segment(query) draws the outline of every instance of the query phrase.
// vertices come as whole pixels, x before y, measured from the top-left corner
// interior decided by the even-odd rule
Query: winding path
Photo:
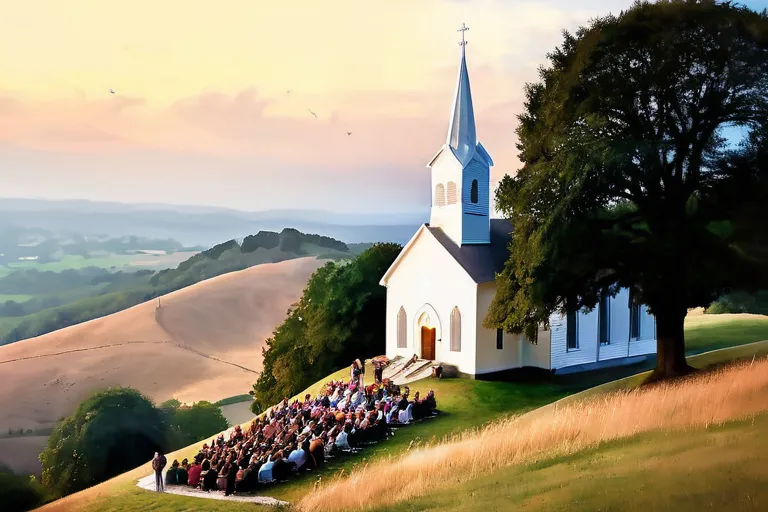
[[[237,495],[226,496],[219,491],[205,492],[200,490],[196,490],[185,486],[166,486],[165,493],[208,499],[255,503],[260,505],[275,506],[284,506],[290,503],[265,496]],[[147,491],[156,492],[155,485],[155,478],[153,474],[142,478],[137,482],[137,486],[142,489]]]

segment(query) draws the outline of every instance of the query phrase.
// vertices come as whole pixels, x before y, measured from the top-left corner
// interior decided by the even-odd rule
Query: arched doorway
[[[416,347],[419,351],[419,357],[423,359],[432,360],[436,359],[436,342],[439,338],[441,333],[440,321],[436,311],[430,305],[426,304],[419,309],[415,317],[415,334],[414,338],[421,341]]]

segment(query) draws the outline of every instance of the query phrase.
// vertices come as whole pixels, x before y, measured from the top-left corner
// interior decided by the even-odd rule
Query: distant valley
[[[292,228],[285,228],[281,232],[261,231],[240,241],[230,240],[200,252],[170,252],[174,249],[184,249],[174,241],[141,240],[131,236],[128,241],[108,239],[104,242],[80,237],[82,242],[76,250],[82,254],[67,254],[72,244],[61,242],[59,250],[31,260],[11,261],[0,267],[0,345],[11,343],[114,313],[216,276],[266,263],[272,263],[308,256],[329,260],[349,259],[370,244],[347,244],[325,236],[302,233]],[[23,243],[21,249],[37,252],[34,244]],[[150,258],[143,263],[152,263],[155,268],[141,267],[141,257]],[[46,239],[36,245],[45,245],[53,239]],[[155,248],[142,250],[136,248],[145,246]],[[183,261],[171,264],[174,257]],[[105,247],[118,252],[107,252]]]
[[[208,246],[230,239],[240,239],[261,230],[279,231],[288,226],[306,233],[317,233],[350,243],[387,241],[401,243],[407,242],[420,224],[428,219],[428,212],[410,213],[362,214],[307,210],[273,210],[258,212],[248,212],[212,207],[164,205],[138,205],[81,201],[56,201],[2,198],[0,202],[0,225],[39,229],[62,233],[75,232],[84,235],[134,236],[156,239],[173,239],[186,246]]]

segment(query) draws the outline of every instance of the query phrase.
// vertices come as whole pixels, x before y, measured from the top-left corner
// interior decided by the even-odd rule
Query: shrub
[[[10,470],[4,467],[0,467],[0,504],[2,504],[2,510],[6,512],[22,512],[36,508],[42,505],[51,498],[50,494],[47,489],[40,484],[34,477],[26,477],[12,473]]]

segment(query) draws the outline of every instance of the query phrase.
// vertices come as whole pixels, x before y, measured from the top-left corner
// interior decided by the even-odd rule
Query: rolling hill
[[[111,386],[132,386],[159,402],[174,397],[182,401],[217,400],[250,390],[261,368],[261,346],[264,340],[283,319],[288,308],[299,297],[310,276],[324,262],[313,258],[300,258],[278,263],[264,264],[213,278],[114,314],[37,337],[0,347],[0,373],[5,379],[0,391],[0,431],[20,428],[37,430],[53,426],[57,420],[71,412],[81,400],[94,390]]]

